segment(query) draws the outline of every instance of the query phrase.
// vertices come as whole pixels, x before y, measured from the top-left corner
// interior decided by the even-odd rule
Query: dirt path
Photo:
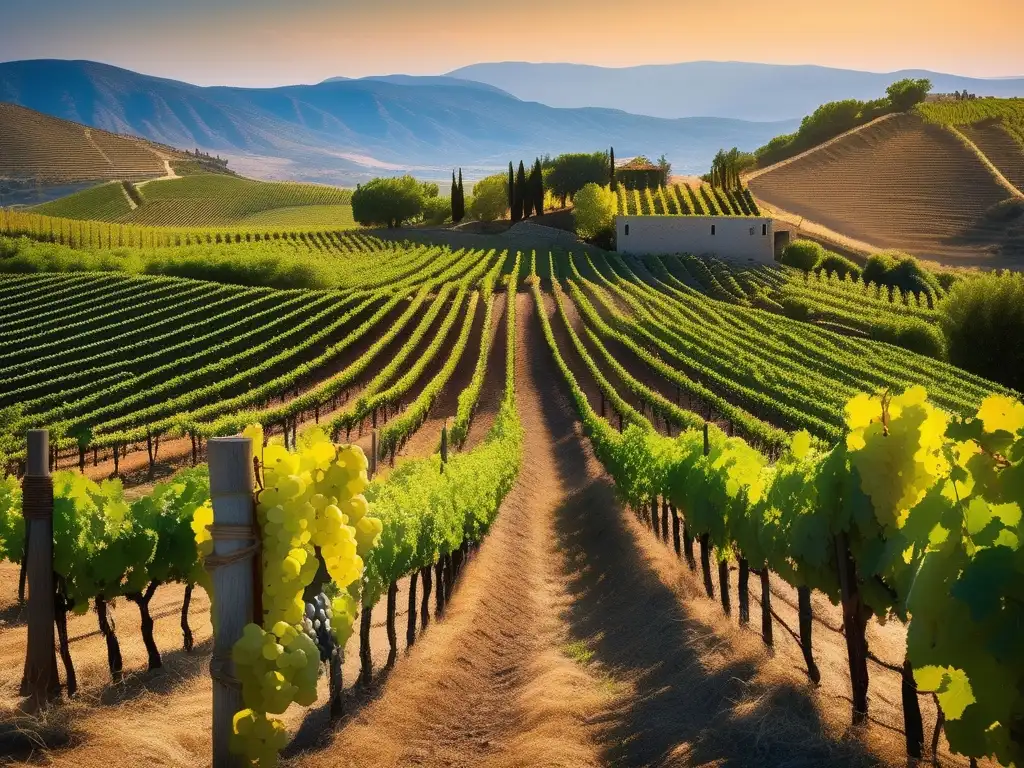
[[[388,679],[380,695],[351,720],[321,752],[301,756],[303,766],[366,765],[492,766],[497,765],[594,765],[601,762],[586,719],[606,708],[613,694],[607,683],[570,658],[567,626],[562,618],[570,602],[563,575],[566,564],[556,548],[556,511],[601,476],[597,464],[582,452],[565,400],[548,407],[545,402],[552,393],[555,372],[543,350],[530,295],[519,296],[518,311],[523,317],[516,346],[521,363],[517,372],[519,408],[526,432],[525,461],[518,483],[505,502],[491,534],[465,570],[443,622],[433,624]],[[563,454],[571,454],[572,472],[562,472],[566,459]],[[610,492],[604,502],[614,506]]]

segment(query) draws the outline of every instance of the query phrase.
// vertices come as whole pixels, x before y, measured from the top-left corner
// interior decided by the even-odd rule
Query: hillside
[[[890,84],[905,78],[929,78],[939,94],[965,90],[974,94],[1003,97],[1024,96],[1024,78],[978,79],[920,70],[879,73],[802,65],[798,66],[737,62],[696,61],[683,63],[612,68],[564,63],[494,62],[471,65],[447,73],[451,76],[485,83],[501,88],[520,98],[557,107],[605,107],[665,118],[696,117],[710,115],[747,120],[780,120],[811,113],[818,105],[840,99],[873,99]]]
[[[450,175],[452,165],[463,167],[471,178],[484,175],[483,170],[504,167],[509,159],[614,146],[623,156],[667,154],[678,171],[702,170],[722,145],[753,149],[777,134],[793,130],[795,122],[758,123],[718,118],[674,120],[646,117],[608,109],[559,109],[521,100],[491,88],[432,82],[411,86],[420,78],[350,80],[266,89],[219,87],[205,88],[149,76],[93,62],[38,60],[0,63],[0,98],[55,116],[114,131],[133,133],[154,141],[227,155],[238,172],[277,178],[351,185],[385,171],[433,171],[438,179]]]
[[[200,174],[177,179],[165,179],[134,185],[114,182],[89,189],[34,208],[40,214],[76,219],[171,227],[195,226],[204,227],[227,226],[244,223],[262,226],[319,226],[339,229],[352,225],[351,191],[323,185],[257,181],[228,175]]]
[[[767,170],[748,181],[757,198],[846,236],[882,248],[898,248],[922,257],[955,263],[995,266],[1014,264],[1024,255],[1024,221],[1000,222],[991,217],[991,208],[1009,196],[981,160],[951,132],[914,114],[903,114],[876,122]]]
[[[165,160],[184,158],[184,154],[134,137],[118,135],[47,115],[9,103],[0,103],[0,179],[29,179],[49,184],[116,179],[137,180],[165,175]]]
[[[938,124],[956,127],[969,138],[1018,189],[1024,189],[1024,99],[978,99],[980,100],[930,102],[918,106],[917,111],[925,120]]]

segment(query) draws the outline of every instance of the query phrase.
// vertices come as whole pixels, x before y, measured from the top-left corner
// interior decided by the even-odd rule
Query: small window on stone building
[[[628,236],[629,234],[630,229],[630,225],[627,223],[624,228],[624,232],[625,236]]]
[[[767,236],[767,224],[763,222],[762,227],[762,236]]]
[[[713,237],[716,233],[716,225],[712,224],[711,227],[711,234]]]
[[[749,233],[751,236],[755,235],[755,229],[756,228],[752,227],[749,229]]]

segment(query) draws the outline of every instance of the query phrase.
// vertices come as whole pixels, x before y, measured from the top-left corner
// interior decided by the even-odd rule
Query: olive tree
[[[352,197],[353,218],[362,225],[398,227],[404,222],[416,218],[422,213],[425,199],[423,185],[411,176],[405,176],[398,178],[377,178],[357,188]]]

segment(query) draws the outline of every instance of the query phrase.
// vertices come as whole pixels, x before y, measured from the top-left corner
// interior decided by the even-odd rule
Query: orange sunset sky
[[[261,86],[316,81],[335,75],[357,76],[388,73],[437,74],[471,63],[502,60],[563,61],[611,66],[703,60],[729,60],[821,65],[877,71],[917,68],[983,77],[1024,75],[1024,0],[858,0],[849,4],[817,0],[727,0],[664,0],[512,0],[500,3],[481,0],[296,0],[287,3],[264,0],[181,0],[159,3],[119,0],[3,0],[0,16],[0,61],[33,58],[89,58],[149,73],[199,83]]]

